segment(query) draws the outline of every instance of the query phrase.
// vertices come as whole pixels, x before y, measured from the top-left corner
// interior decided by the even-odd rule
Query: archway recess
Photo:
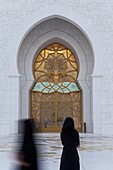
[[[58,43],[52,43],[52,44],[43,49],[38,55],[35,61],[34,66],[34,72],[35,82],[31,91],[31,117],[35,120],[38,132],[39,131],[47,131],[51,132],[60,131],[66,117],[72,117],[74,121],[76,129],[80,131],[82,131],[82,101],[81,90],[77,82],[78,75],[79,71],[78,64],[76,58],[69,49],[62,45]]]
[[[51,44],[56,42],[61,44],[71,50],[73,54],[76,58],[79,68],[79,74],[77,79],[79,86],[83,93],[82,114],[83,112],[82,121],[82,127],[84,122],[88,123],[87,124],[87,132],[91,132],[93,131],[93,127],[92,96],[92,85],[91,76],[93,72],[94,61],[93,56],[92,48],[91,48],[90,44],[84,34],[76,27],[72,24],[64,20],[57,18],[52,18],[41,23],[34,28],[27,34],[22,43],[19,50],[18,59],[18,66],[19,74],[21,75],[20,80],[20,86],[19,90],[20,90],[19,94],[20,94],[19,98],[20,100],[19,104],[20,108],[19,113],[19,118],[23,118],[30,117],[30,103],[29,92],[33,86],[34,81],[35,81],[33,73],[34,62],[36,59],[38,54],[46,47]]]

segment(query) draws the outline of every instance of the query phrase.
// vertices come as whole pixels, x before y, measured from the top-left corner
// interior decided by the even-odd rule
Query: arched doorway
[[[79,70],[78,64],[76,58],[70,50],[64,46],[59,43],[53,43],[42,50],[37,57],[34,64],[34,74],[35,82],[32,88],[31,93],[31,117],[35,119],[36,123],[36,127],[38,131],[43,132],[52,132],[59,131],[61,128],[64,121],[67,116],[73,117],[76,129],[80,131],[82,131],[82,95],[81,90],[77,81]]]
[[[94,65],[94,61],[93,50],[91,46],[90,42],[80,29],[79,29],[74,25],[68,21],[57,18],[53,18],[36,25],[26,36],[23,40],[19,49],[18,60],[18,68],[20,76],[16,79],[19,81],[19,99],[18,97],[19,103],[18,114],[16,113],[17,117],[22,118],[27,118],[31,117],[31,113],[30,98],[31,100],[29,93],[30,92],[32,87],[35,80],[33,73],[34,62],[38,54],[46,47],[51,44],[56,42],[62,44],[70,50],[74,55],[79,65],[79,73],[77,79],[77,80],[82,91],[83,96],[82,97],[83,102],[82,103],[82,122],[86,122],[87,128],[87,132],[93,132],[93,109],[94,111],[93,104],[93,88],[92,83],[93,77],[92,77]],[[52,27],[52,30],[49,29]],[[64,29],[67,28],[69,29]]]

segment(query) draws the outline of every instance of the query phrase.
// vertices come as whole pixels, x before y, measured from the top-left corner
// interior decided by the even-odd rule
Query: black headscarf
[[[27,142],[27,146],[29,143],[34,143],[34,141],[33,137],[34,139],[33,134],[33,126],[32,119],[25,119],[21,121],[22,129],[22,141],[23,145],[26,145]]]
[[[62,129],[62,131],[64,131],[69,128],[70,129],[74,130],[75,129],[74,126],[74,122],[72,118],[71,117],[67,117],[64,122]]]
[[[75,128],[74,126],[74,122],[72,118],[71,117],[67,117],[64,122],[62,129],[62,133],[67,135],[71,138],[75,140],[76,136],[77,133],[78,135],[78,133]]]

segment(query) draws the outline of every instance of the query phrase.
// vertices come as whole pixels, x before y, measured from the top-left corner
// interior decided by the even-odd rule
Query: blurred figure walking
[[[31,119],[24,119],[26,120],[22,120],[23,128],[23,134],[22,141],[19,151],[18,156],[18,160],[20,163],[18,170],[38,170],[37,159],[37,152],[35,144],[35,140],[33,135],[34,127],[34,121]]]

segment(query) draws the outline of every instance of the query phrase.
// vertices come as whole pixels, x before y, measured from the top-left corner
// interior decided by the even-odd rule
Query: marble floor
[[[81,170],[113,170],[113,136],[103,136],[91,134],[80,134],[81,147],[78,150],[80,158],[80,162]],[[36,135],[36,143],[38,148],[39,156],[40,169],[43,170],[59,170],[60,160],[61,155],[62,151],[62,146],[60,141],[60,137],[58,133],[51,133],[45,134],[44,133]],[[15,151],[17,147],[17,143],[16,136],[11,136],[9,137],[1,137],[0,140],[0,170],[15,170],[15,164],[16,164],[13,158],[13,152]]]

